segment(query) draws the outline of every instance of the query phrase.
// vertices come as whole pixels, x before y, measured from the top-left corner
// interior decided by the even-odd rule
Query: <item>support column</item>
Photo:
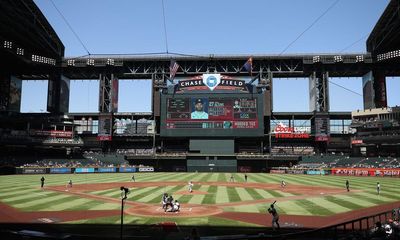
[[[99,78],[100,83],[99,92],[99,112],[102,113],[109,113],[118,112],[118,92],[119,80],[113,76],[115,75],[113,74],[100,74],[100,80]]]
[[[165,76],[163,73],[156,73],[152,75],[152,110],[154,117],[160,117],[160,111],[161,95],[160,95],[163,89],[165,89],[166,85]]]
[[[272,115],[273,107],[273,92],[272,88],[273,88],[272,84],[273,78],[273,73],[271,72],[262,73],[261,71],[260,76],[259,83],[257,87],[265,89],[264,90],[263,94],[264,96],[264,104],[263,102],[264,108],[264,116],[270,116]]]
[[[321,112],[329,112],[329,72],[325,72],[321,73],[314,72],[310,75],[309,80],[309,101],[310,111]]]

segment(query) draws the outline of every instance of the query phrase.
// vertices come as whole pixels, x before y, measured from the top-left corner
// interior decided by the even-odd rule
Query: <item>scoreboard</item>
[[[264,132],[263,123],[263,114],[262,110],[263,96],[260,94],[215,94],[193,95],[183,94],[181,95],[163,95],[161,103],[162,110],[161,119],[161,136],[263,136]]]

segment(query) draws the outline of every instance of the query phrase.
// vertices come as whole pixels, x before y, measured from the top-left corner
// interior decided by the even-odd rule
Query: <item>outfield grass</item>
[[[400,200],[400,178],[364,177],[316,176],[298,175],[284,175],[257,173],[249,173],[248,182],[272,184],[279,185],[283,179],[289,185],[298,184],[310,186],[345,188],[345,180],[349,179],[351,190],[362,190],[333,195],[322,195],[284,201],[279,201],[276,207],[281,214],[316,216],[325,216],[383,204]],[[135,173],[136,182],[159,182],[164,186],[158,186],[138,188],[132,188],[128,200],[137,202],[155,204],[159,203],[163,192],[172,193],[182,191],[187,191],[187,181],[205,182],[201,185],[195,185],[193,189],[209,193],[204,195],[184,195],[174,194],[174,198],[179,200],[183,204],[215,204],[238,203],[246,201],[243,205],[225,206],[223,211],[236,212],[265,213],[269,203],[278,198],[282,198],[298,195],[280,190],[268,190],[259,188],[207,185],[206,183],[220,181],[228,183],[231,173]],[[40,181],[41,175],[12,175],[10,176],[0,176],[0,201],[22,211],[56,211],[77,210],[81,211],[94,210],[115,210],[121,208],[118,203],[106,203],[101,201],[63,193],[40,189]],[[66,185],[70,178],[76,184],[120,182],[130,182],[132,174],[125,173],[113,174],[94,174],[44,175],[46,179],[45,186]],[[234,225],[234,221],[212,217],[199,217],[197,218],[177,218],[172,220],[184,225],[189,225],[195,223],[199,225],[204,224],[209,225],[230,224]],[[158,218],[148,218],[132,216],[126,216],[126,223],[145,224],[151,224],[162,221]],[[119,189],[106,189],[99,191],[89,191],[88,194],[110,197],[118,199],[120,195]],[[119,223],[119,217],[113,217],[76,221],[72,223]],[[244,174],[234,173],[235,182],[244,182]],[[376,195],[376,184],[379,180],[381,187],[381,195]],[[263,203],[252,203],[248,201],[270,199]],[[182,181],[181,185],[166,184],[164,183]],[[243,223],[243,226],[252,225]]]

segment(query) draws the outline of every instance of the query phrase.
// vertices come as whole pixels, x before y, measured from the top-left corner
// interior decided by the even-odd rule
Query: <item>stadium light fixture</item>
[[[115,60],[110,58],[108,58],[107,61],[107,65],[114,66],[115,62]]]
[[[12,49],[12,44],[14,44],[10,41],[4,41],[3,47],[5,48]]]
[[[67,65],[70,66],[75,66],[75,59],[71,59],[67,60]]]
[[[363,62],[364,60],[364,56],[362,55],[357,55],[356,58],[356,62]]]
[[[16,50],[17,55],[24,55],[24,49],[22,48],[17,48],[17,52]]]
[[[334,60],[336,63],[341,62],[343,62],[343,60],[342,56],[338,55],[339,56],[334,56]]]
[[[94,66],[94,59],[89,58],[88,60],[87,58],[87,65],[92,66]]]
[[[313,63],[316,63],[320,62],[320,56],[313,56]]]

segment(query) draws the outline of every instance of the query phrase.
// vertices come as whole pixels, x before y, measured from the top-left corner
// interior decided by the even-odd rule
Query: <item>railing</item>
[[[300,232],[284,234],[280,235],[280,237],[293,237],[306,236],[310,237],[313,236],[317,236],[323,239],[336,239],[344,234],[346,234],[350,232],[355,233],[360,233],[366,230],[368,230],[374,227],[376,222],[380,222],[383,224],[389,220],[389,218],[394,218],[395,216],[393,214],[394,210],[398,211],[400,209],[393,209],[393,210],[381,212],[376,214],[359,218],[341,223],[335,225],[313,230],[311,230]]]

